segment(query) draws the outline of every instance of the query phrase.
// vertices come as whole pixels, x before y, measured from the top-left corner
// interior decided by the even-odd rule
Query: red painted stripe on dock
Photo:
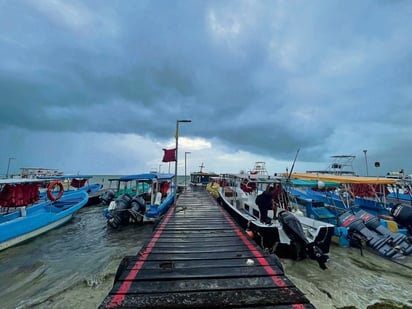
[[[239,227],[231,218],[226,212],[225,210],[220,207],[221,208],[219,208],[225,218],[234,229],[237,235],[245,244],[248,248],[253,253],[257,260],[263,267],[267,274],[271,275],[274,282],[277,286],[282,287],[286,286],[286,282],[280,278],[276,276],[277,277],[272,277],[275,275],[279,275],[269,264],[265,257],[261,255],[260,251],[256,251],[254,246],[251,242],[241,230]]]
[[[277,272],[271,267],[265,257],[260,254],[260,252],[256,251],[254,246],[251,242],[232,219],[223,208],[219,206],[219,208],[224,217],[235,230],[236,234],[238,235],[248,248],[254,255],[258,261],[263,267],[267,274],[271,275],[272,281],[277,285],[275,286],[283,287],[287,286],[286,282],[279,277]],[[301,304],[292,304],[291,306],[296,309],[303,309],[306,307]]]
[[[251,242],[227,213],[220,205],[219,208],[224,217],[235,230],[236,234],[238,235],[248,248],[255,256],[256,258],[263,267],[266,272],[271,276],[272,280],[277,286],[282,287],[287,286],[286,282],[279,277],[277,272],[271,267],[265,257],[260,254],[260,252],[256,251],[255,248]],[[296,309],[303,309],[306,307],[301,304],[292,304],[291,306]]]
[[[154,236],[146,247],[144,251],[139,254],[140,256],[139,260],[137,261],[125,279],[125,280],[119,288],[116,293],[112,298],[110,302],[106,308],[115,308],[121,304],[130,288],[132,284],[132,279],[136,278],[137,275],[143,266],[143,265],[165,227],[174,211],[175,206],[173,206],[164,219],[161,224],[157,229]]]
[[[107,308],[115,308],[121,305],[130,289],[134,280],[137,276],[155,245],[160,236],[164,230],[176,207],[176,204],[169,211],[166,216],[157,229],[151,240],[144,250],[139,253],[139,258],[134,265],[117,291],[112,297],[109,304],[108,303]],[[235,231],[237,236],[241,239],[246,246],[253,254],[261,266],[272,279],[276,286],[281,287],[286,287],[287,283],[279,277],[279,274],[270,265],[266,258],[257,250],[250,240],[240,228],[227,213],[224,209],[216,204],[226,220]],[[293,304],[292,307],[296,309],[303,309],[306,307],[301,304]],[[217,201],[212,200],[213,204]]]

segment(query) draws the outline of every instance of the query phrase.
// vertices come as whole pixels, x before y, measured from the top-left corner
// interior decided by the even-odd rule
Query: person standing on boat
[[[260,221],[263,223],[268,223],[271,221],[268,217],[268,211],[272,209],[273,209],[273,196],[274,188],[270,185],[266,186],[266,190],[259,195],[257,197],[255,201],[255,202],[259,209],[260,217]]]
[[[273,195],[273,219],[277,221],[277,214],[278,208],[280,208],[284,210],[287,210],[289,205],[289,198],[281,183],[276,183],[275,182],[272,197]]]

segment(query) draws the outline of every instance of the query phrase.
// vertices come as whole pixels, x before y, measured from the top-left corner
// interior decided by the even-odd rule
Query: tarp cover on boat
[[[85,175],[77,174],[79,175],[73,174],[68,174],[66,175],[46,176],[39,176],[36,178],[43,179],[48,179],[59,180],[76,179],[90,179],[94,176],[90,175]]]
[[[397,180],[383,177],[350,176],[332,175],[324,174],[306,173],[293,173],[290,178],[299,179],[319,180],[323,182],[327,181],[340,183],[357,184],[355,183],[364,184],[395,184]],[[286,177],[289,175],[285,174],[284,176]]]
[[[151,173],[146,173],[144,174],[128,175],[120,177],[120,181],[142,180],[164,179],[170,179],[174,178],[175,175],[173,174]]]
[[[296,179],[295,179],[291,179],[287,180],[281,182],[284,183],[285,186],[290,185],[298,187],[312,187],[310,188],[317,187],[337,187],[341,184],[337,182],[335,182],[316,180]],[[321,183],[318,182],[321,181]]]

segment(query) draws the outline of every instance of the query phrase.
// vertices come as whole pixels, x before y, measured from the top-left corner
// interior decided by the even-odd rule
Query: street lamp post
[[[174,205],[176,205],[177,193],[178,186],[177,181],[177,175],[178,157],[178,146],[179,128],[179,123],[189,123],[192,121],[190,120],[176,120],[176,131],[175,138],[176,142],[175,149],[176,153],[175,160],[175,190],[174,201]]]
[[[370,176],[368,174],[368,169],[367,154],[367,150],[363,150],[365,158],[366,172],[366,176]]]
[[[17,158],[11,157],[8,158],[8,163],[6,175],[6,179],[7,177],[8,179],[9,173],[10,164],[11,160],[15,160]]]
[[[187,176],[186,177],[187,173],[187,154],[189,154],[192,152],[185,152],[185,191],[186,189],[186,178]]]

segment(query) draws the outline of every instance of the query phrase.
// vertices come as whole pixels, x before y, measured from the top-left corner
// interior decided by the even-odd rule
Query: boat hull
[[[47,232],[65,223],[71,219],[75,213],[87,203],[88,199],[87,191],[77,191],[64,196],[59,200],[53,203],[49,201],[43,201],[30,207],[23,207],[18,211],[0,216],[0,251],[8,248]]]
[[[39,228],[32,231],[0,243],[0,251],[16,245],[23,242],[31,239],[47,232],[64,224],[70,220],[73,216],[74,215],[69,215],[61,219]]]
[[[222,193],[224,189],[219,192],[218,202],[235,220],[243,229],[249,232],[260,246],[274,252],[279,258],[289,258],[297,260],[305,258],[307,253],[307,248],[312,246],[310,244],[315,244],[322,254],[326,254],[329,253],[332,237],[334,233],[334,226],[330,224],[326,224],[317,228],[313,242],[309,243],[304,235],[300,239],[298,235],[286,235],[284,229],[278,224],[262,224],[258,219],[254,218],[238,209],[227,200],[225,198]],[[319,223],[312,219],[303,217],[296,217],[299,225],[302,221],[307,226],[314,226]]]
[[[377,254],[390,259],[395,259],[404,257],[412,254],[412,242],[404,233],[400,232],[394,220],[387,220],[380,218],[374,214],[358,207],[346,208],[327,206],[323,200],[314,199],[322,194],[305,195],[305,192],[293,189],[288,190],[298,205],[305,207],[304,211],[319,220],[336,221],[335,235],[339,239],[338,243],[342,246],[351,246],[361,248],[365,246]],[[325,211],[319,212],[319,209]]]

